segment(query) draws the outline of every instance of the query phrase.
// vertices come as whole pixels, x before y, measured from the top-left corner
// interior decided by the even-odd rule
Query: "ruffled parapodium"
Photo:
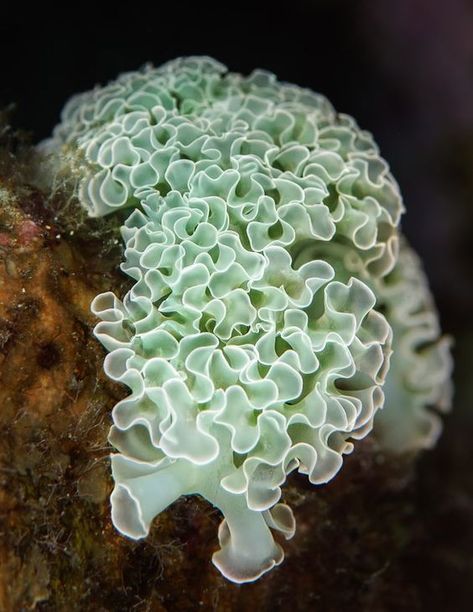
[[[390,368],[384,389],[386,397],[384,409],[377,416],[375,424],[375,435],[382,448],[392,453],[410,453],[434,447],[442,429],[440,414],[450,410],[452,397],[451,375],[453,364],[450,351],[452,339],[442,336],[436,310],[420,260],[406,242],[402,239],[399,259],[393,271],[383,279],[377,279],[375,288],[378,298],[378,303],[393,328],[393,351]]]
[[[287,474],[298,469],[315,484],[328,482],[342,466],[342,455],[373,428],[373,420],[384,399],[382,389],[391,350],[391,327],[376,309],[378,280],[394,269],[398,250],[398,225],[403,206],[396,184],[371,137],[348,116],[337,114],[322,95],[278,81],[268,72],[256,71],[248,77],[232,74],[211,58],[190,58],[120,76],[115,82],[73,98],[65,107],[61,123],[45,146],[61,164],[72,158],[82,174],[78,199],[93,217],[128,208],[130,212],[122,230],[125,247],[123,270],[135,283],[121,299],[110,292],[96,296],[91,309],[101,320],[94,331],[107,350],[106,375],[130,388],[130,395],[114,407],[110,440],[118,452],[111,457],[115,488],[111,497],[114,526],[131,538],[145,537],[155,516],[183,494],[200,494],[221,510],[224,519],[218,533],[221,547],[213,561],[226,577],[238,583],[253,580],[282,561],[283,553],[270,532],[277,529],[288,539],[296,528],[291,510],[279,500]]]

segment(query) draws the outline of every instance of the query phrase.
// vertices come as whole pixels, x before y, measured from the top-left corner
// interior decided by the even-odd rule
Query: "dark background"
[[[425,569],[413,578],[423,585],[422,601],[429,602],[429,609],[468,609],[473,583],[473,374],[473,245],[473,3],[469,0],[293,0],[276,7],[276,3],[255,3],[250,10],[237,3],[194,3],[192,9],[184,3],[174,2],[174,9],[163,11],[163,3],[120,5],[99,21],[95,9],[71,4],[69,16],[54,15],[37,21],[3,13],[0,25],[0,108],[16,103],[13,126],[30,131],[34,142],[47,137],[58,120],[61,108],[70,95],[114,78],[121,71],[132,70],[149,61],[156,65],[180,55],[209,54],[226,64],[232,71],[247,73],[258,66],[275,72],[280,79],[307,86],[326,95],[338,110],[353,115],[362,127],[373,132],[403,191],[407,212],[403,220],[404,231],[424,262],[440,312],[443,329],[455,338],[456,382],[455,409],[447,420],[445,433],[435,452],[425,454],[420,463],[419,512],[424,512],[429,529],[424,552],[417,560]]]

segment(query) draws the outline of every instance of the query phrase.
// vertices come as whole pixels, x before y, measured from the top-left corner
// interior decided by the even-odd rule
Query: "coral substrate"
[[[30,170],[39,170],[30,152],[20,164],[9,149],[0,151],[0,397],[0,610],[10,612],[26,609],[48,612],[79,610],[95,612],[231,610],[337,610],[347,608],[376,611],[442,609],[462,607],[469,600],[473,503],[471,480],[463,467],[472,461],[467,412],[455,412],[437,448],[415,470],[408,460],[400,462],[379,451],[371,437],[360,442],[339,476],[324,487],[312,488],[303,478],[292,475],[285,488],[285,498],[297,515],[298,529],[293,539],[285,545],[287,562],[254,584],[239,587],[226,581],[207,560],[218,546],[216,531],[220,518],[212,506],[196,496],[180,499],[154,521],[148,539],[136,542],[122,537],[110,524],[109,497],[113,484],[109,471],[107,438],[112,407],[128,393],[102,374],[103,352],[92,334],[95,322],[88,305],[97,292],[110,290],[122,295],[128,288],[126,278],[116,271],[121,258],[113,227],[87,222],[59,188],[54,194],[41,194],[28,186]],[[472,352],[463,344],[462,374],[466,380]]]

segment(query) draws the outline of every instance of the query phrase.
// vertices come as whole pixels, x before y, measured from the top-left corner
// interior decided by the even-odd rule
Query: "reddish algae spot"
[[[21,223],[18,229],[18,234],[19,242],[23,245],[27,245],[31,243],[34,239],[40,237],[42,232],[41,228],[33,220],[27,219]]]

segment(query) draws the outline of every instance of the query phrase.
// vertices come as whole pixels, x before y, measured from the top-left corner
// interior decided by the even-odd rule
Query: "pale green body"
[[[278,83],[272,75],[259,71],[244,79],[209,58],[188,58],[122,76],[109,86],[75,97],[68,103],[52,140],[45,144],[61,165],[61,152],[72,147],[84,173],[78,196],[91,215],[99,216],[130,207],[123,231],[126,257],[121,269],[136,282],[122,300],[110,293],[97,296],[91,308],[102,320],[94,332],[109,352],[104,362],[107,375],[131,388],[131,395],[114,407],[110,441],[119,452],[111,457],[116,487],[112,495],[112,519],[119,531],[135,539],[146,536],[153,518],[182,494],[200,494],[221,510],[225,519],[219,531],[221,548],[213,561],[224,575],[237,583],[253,580],[282,560],[282,548],[274,542],[270,528],[292,537],[295,526],[291,510],[279,501],[287,473],[298,469],[317,485],[329,481],[341,467],[343,454],[352,450],[352,441],[368,434],[384,401],[382,388],[389,363],[392,329],[376,308],[381,279],[395,267],[402,204],[398,189],[369,134],[360,130],[351,118],[336,113],[325,98],[296,86]]]

